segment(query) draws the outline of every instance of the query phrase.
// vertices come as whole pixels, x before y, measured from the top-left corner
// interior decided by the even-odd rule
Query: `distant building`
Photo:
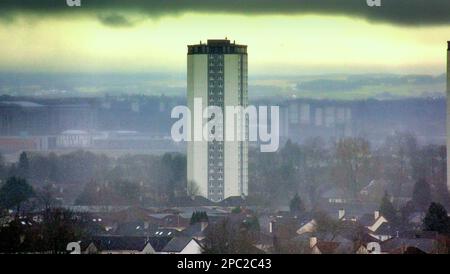
[[[37,136],[58,134],[62,131],[74,128],[80,128],[86,130],[90,130],[94,128],[96,119],[96,113],[94,107],[89,104],[81,104],[75,103],[63,104],[51,102],[44,104],[26,101],[0,101],[0,136]]]
[[[11,153],[19,151],[47,151],[50,145],[49,142],[50,141],[49,137],[43,136],[24,136],[26,137],[18,136],[9,136],[5,137],[0,135],[0,153]]]
[[[296,99],[285,102],[281,107],[281,123],[280,127],[281,137],[285,139],[289,139],[302,142],[309,138],[320,136],[325,139],[332,139],[336,140],[347,137],[353,136],[353,123],[351,106],[347,103],[322,101],[303,99]]]
[[[447,159],[449,154],[450,155],[450,107],[450,41],[448,41],[447,58],[447,123],[446,121],[447,127],[447,139],[446,137],[447,143]],[[447,185],[449,192],[450,190],[450,161],[447,160]]]
[[[225,106],[241,106],[246,107],[248,103],[247,66],[247,46],[236,44],[226,40],[208,40],[206,44],[188,45],[188,61],[187,80],[188,106],[192,114],[194,109],[194,98],[202,98],[203,108],[209,106],[219,106],[224,114]],[[187,180],[197,183],[201,195],[216,202],[232,196],[242,196],[248,194],[248,141],[190,141],[187,147]],[[242,130],[248,131],[248,125],[243,129],[239,118],[235,132]],[[225,116],[222,125],[227,123]],[[223,127],[216,129],[224,132]]]
[[[57,135],[56,142],[57,147],[64,148],[83,148],[90,147],[92,143],[92,136],[88,132],[81,130],[69,130],[62,132],[62,134],[58,136]]]

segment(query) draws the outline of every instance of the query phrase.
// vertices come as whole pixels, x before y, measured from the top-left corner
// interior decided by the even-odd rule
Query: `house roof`
[[[188,218],[185,217],[181,214],[171,214],[160,213],[156,214],[151,214],[150,217],[150,221],[158,224],[162,227],[186,227],[188,226],[190,221],[190,217]]]
[[[192,196],[194,197],[189,196],[186,196],[182,197],[178,197],[174,202],[174,206],[181,207],[186,207],[205,206],[211,206],[216,205],[215,203],[211,201],[204,197],[200,196]]]
[[[381,249],[383,252],[394,253],[400,253],[406,251],[408,247],[413,247],[422,251],[426,253],[433,253],[436,246],[437,241],[433,239],[419,238],[410,239],[408,238],[392,238],[381,243]]]
[[[173,237],[177,236],[180,232],[178,230],[171,228],[158,228],[154,229],[151,229],[149,230],[147,235],[157,237]]]
[[[397,231],[399,231],[399,229],[391,224],[389,223],[383,222],[374,232],[375,234],[380,235],[388,235],[392,236],[396,235]]]
[[[334,253],[339,246],[341,244],[338,242],[322,241],[318,241],[316,245],[316,246],[320,251],[323,254],[330,254]]]
[[[368,213],[361,216],[362,217],[357,220],[358,222],[359,223],[364,226],[370,226],[374,224],[376,220],[374,217],[374,213]]]
[[[131,250],[142,251],[148,242],[156,252],[160,252],[167,244],[170,241],[174,238],[175,235],[176,234],[168,230],[160,229],[153,234],[148,236],[133,236],[111,235],[105,235],[93,236],[89,241],[85,241],[80,244],[85,249],[91,242],[100,250]]]
[[[376,238],[375,238],[369,234],[367,233],[363,233],[361,236],[361,238],[359,240],[362,245],[367,245],[369,243],[374,242],[378,242],[380,241]]]
[[[100,250],[134,250],[139,251],[143,250],[147,243],[148,242],[146,237],[121,236],[94,236],[90,242],[94,243],[95,246]]]
[[[245,199],[240,196],[231,196],[219,202],[218,205],[226,207],[232,207],[241,206],[245,206],[247,203]]]
[[[204,230],[201,229],[206,229],[202,223],[198,222],[191,225],[185,229],[181,232],[182,234],[183,235],[187,237],[194,237],[203,236],[204,234]]]
[[[173,239],[173,237],[167,236],[152,236],[154,237],[149,237],[148,241],[156,252],[161,252],[166,245]]]
[[[165,252],[180,252],[192,241],[193,241],[197,242],[198,245],[201,245],[194,239],[189,237],[181,236],[180,237],[176,237],[171,240],[163,249],[162,251]]]
[[[147,220],[150,218],[149,215],[155,212],[153,210],[140,207],[128,207],[128,208],[121,210],[115,214],[114,214],[118,221],[119,220],[125,222],[129,222]]]
[[[437,239],[439,237],[439,233],[435,231],[417,231],[411,230],[409,231],[402,231],[399,233],[399,237],[403,238],[407,238],[411,239],[416,238]]]
[[[118,224],[117,228],[114,233],[114,234],[127,236],[144,236],[148,231],[153,229],[157,229],[159,227],[155,224],[147,224],[146,226],[145,222],[141,221],[136,221],[134,222],[126,222]]]

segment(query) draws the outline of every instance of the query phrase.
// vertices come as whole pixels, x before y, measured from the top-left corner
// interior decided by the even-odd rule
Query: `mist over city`
[[[41,6],[29,1],[0,3],[0,254],[254,254],[448,254],[450,250],[450,205],[447,148],[450,19],[447,2],[429,1],[428,12],[422,12],[422,1],[383,1],[381,6],[368,6],[365,1],[349,1],[340,6],[329,1],[246,1],[174,1],[163,5],[158,1],[99,1],[81,1],[81,6],[67,6],[65,1],[41,1]],[[249,137],[253,126],[262,127],[278,141],[275,151],[267,152],[260,148],[268,140],[177,140],[173,135],[177,119],[181,135],[186,136],[206,124],[200,134],[224,136],[228,131]],[[204,111],[194,115],[199,97],[205,106],[224,111],[228,107],[238,107],[232,117]],[[264,119],[259,111],[252,125],[249,107],[277,108]],[[181,106],[193,112],[189,119],[174,118],[174,109]],[[177,268],[213,268],[205,258],[205,265],[186,262]],[[410,13],[404,12],[398,4],[410,4]],[[270,268],[264,260],[258,268]]]

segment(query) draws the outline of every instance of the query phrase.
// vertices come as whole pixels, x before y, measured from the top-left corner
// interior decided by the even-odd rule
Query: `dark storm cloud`
[[[307,14],[341,15],[366,19],[370,21],[404,25],[439,25],[450,24],[450,0],[382,0],[382,7],[368,7],[366,0],[82,0],[82,7],[68,7],[65,0],[0,0],[0,12],[5,16],[13,14],[27,14],[48,15],[65,13],[93,15],[101,19],[106,19],[96,13],[109,12],[117,15],[102,22],[106,23],[123,21],[119,24],[130,21],[122,14],[129,13],[136,13],[153,18],[169,15],[176,15],[188,12],[239,14],[244,15],[284,15]]]
[[[119,14],[114,13],[114,14],[99,15],[98,18],[100,22],[108,26],[115,27],[129,27],[134,25],[134,24],[131,20],[124,16]]]

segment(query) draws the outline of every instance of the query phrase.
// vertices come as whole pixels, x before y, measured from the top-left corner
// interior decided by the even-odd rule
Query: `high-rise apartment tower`
[[[192,114],[191,129],[194,129],[194,100],[202,99],[203,108],[210,106],[216,106],[222,109],[223,115],[223,121],[222,126],[215,129],[226,136],[227,124],[225,112],[226,106],[241,106],[245,108],[248,104],[247,63],[247,46],[235,44],[224,38],[224,40],[209,40],[205,43],[188,46],[187,65],[187,96],[188,106]],[[193,182],[198,186],[200,195],[217,202],[232,196],[246,196],[248,192],[248,140],[238,140],[228,141],[224,138],[223,140],[215,140],[189,141],[187,148],[187,174],[188,184]],[[242,123],[237,117],[234,131],[238,134],[245,130],[248,135],[248,123]],[[205,124],[208,119],[204,119]]]

